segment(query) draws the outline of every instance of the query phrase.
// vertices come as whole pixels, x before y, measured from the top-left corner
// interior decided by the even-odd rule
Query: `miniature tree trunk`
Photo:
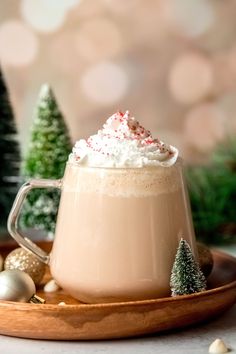
[[[171,275],[170,285],[172,293],[172,296],[183,295],[190,294],[203,291],[206,289],[206,280],[198,264],[195,260],[192,253],[191,249],[188,243],[183,239],[181,239],[178,247]]]
[[[17,134],[14,119],[13,111],[10,103],[9,96],[2,74],[0,70],[0,152],[1,150],[0,159],[0,216],[1,214],[0,223],[0,227],[2,231],[6,232],[7,218],[14,200],[17,191],[19,180],[18,181],[20,159],[19,146],[17,140]]]
[[[22,166],[22,175],[25,180],[32,178],[44,178],[57,179],[62,177],[67,159],[72,147],[67,128],[52,91],[47,85],[43,85],[40,94],[32,129],[30,144]],[[58,206],[59,202],[60,194],[59,190],[45,189],[37,189],[29,193],[22,212],[20,224],[22,228],[33,228],[43,230],[50,236],[54,233]]]

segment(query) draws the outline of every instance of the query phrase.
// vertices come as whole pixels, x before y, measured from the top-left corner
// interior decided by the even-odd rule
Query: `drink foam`
[[[129,111],[124,112],[126,113],[118,112],[108,118],[102,129],[97,132],[97,134],[90,136],[87,140],[83,139],[77,141],[69,157],[69,162],[91,167],[128,168],[137,168],[153,166],[159,166],[168,167],[174,165],[178,157],[178,150],[174,147],[163,142],[157,138],[153,138],[149,130],[146,130],[135,118],[130,116]]]
[[[137,168],[130,168],[126,169],[122,168],[96,168],[85,166],[80,166],[80,168],[73,163],[68,162],[62,186],[62,191],[69,193],[82,193],[98,195],[106,195],[112,197],[120,197],[124,198],[137,197],[154,197],[163,194],[171,194],[181,190],[182,185],[181,168],[181,160],[178,159],[177,163],[169,168],[151,167],[145,167],[141,169]]]

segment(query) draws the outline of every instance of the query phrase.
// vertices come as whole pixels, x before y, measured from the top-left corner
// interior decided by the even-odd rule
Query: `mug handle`
[[[32,253],[40,260],[45,264],[49,264],[49,254],[48,254],[29,239],[21,234],[18,229],[18,220],[20,212],[22,208],[23,203],[29,191],[35,188],[56,188],[61,189],[62,180],[40,179],[31,179],[22,185],[17,194],[9,215],[7,223],[7,227],[10,234],[22,248],[26,249]]]

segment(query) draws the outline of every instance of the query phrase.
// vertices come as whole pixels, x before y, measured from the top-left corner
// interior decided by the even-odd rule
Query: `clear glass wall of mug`
[[[187,240],[196,256],[196,245],[191,216],[188,197],[182,171],[182,162],[180,157],[172,167],[119,168],[102,168],[84,167],[71,163],[67,163],[64,177],[62,181],[45,180],[33,180],[25,184],[19,192],[9,218],[8,226],[11,234],[19,244],[29,249],[45,262],[49,263],[53,277],[70,294],[81,301],[90,303],[137,300],[168,296],[170,292],[169,283],[171,270],[179,241],[182,236]],[[17,228],[17,220],[24,198],[30,189],[37,187],[56,187],[62,190],[57,222],[54,244],[50,255],[39,249],[20,234]]]

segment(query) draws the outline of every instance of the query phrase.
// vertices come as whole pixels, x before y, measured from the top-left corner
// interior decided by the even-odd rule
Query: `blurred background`
[[[236,0],[204,0],[64,0],[0,0],[0,63],[11,97],[23,157],[28,145],[35,107],[41,84],[47,82],[51,86],[64,116],[72,142],[80,138],[86,138],[97,131],[108,117],[117,110],[128,110],[156,137],[178,147],[188,166],[187,175],[195,229],[198,237],[209,243],[236,240],[236,137]]]
[[[27,141],[32,118],[32,113],[40,86],[44,82],[50,82],[63,112],[73,140],[88,136],[97,131],[106,118],[118,109],[128,109],[155,135],[179,148],[187,162],[205,162],[215,145],[231,132],[236,131],[236,27],[236,2],[232,0],[223,1],[217,0],[130,0],[1,0],[0,5],[0,58],[2,67],[9,89],[16,117],[21,142]]]

